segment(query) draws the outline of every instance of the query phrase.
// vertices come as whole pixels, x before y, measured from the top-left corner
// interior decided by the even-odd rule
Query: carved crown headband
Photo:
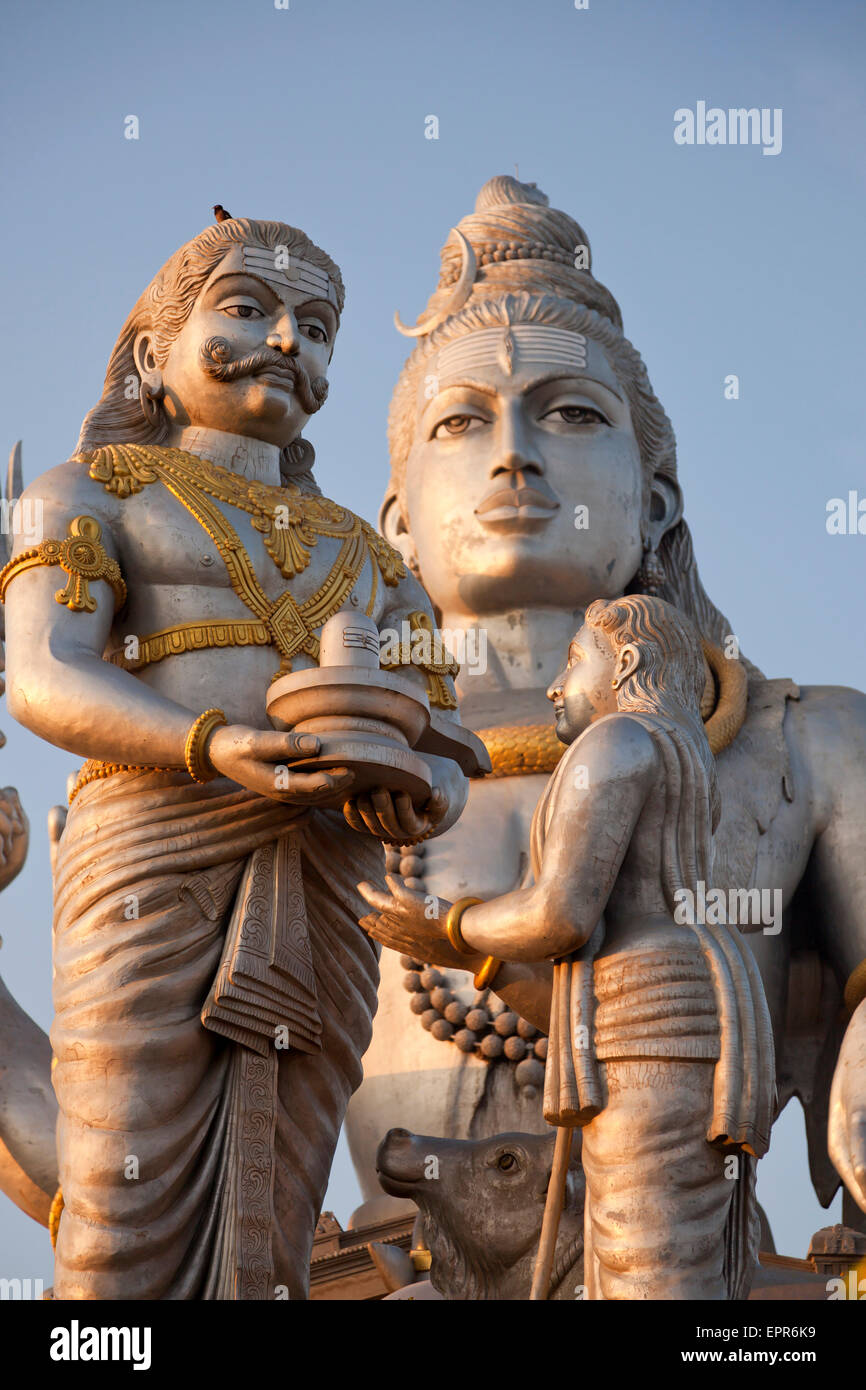
[[[271,249],[256,245],[246,245],[242,247],[243,268],[282,289],[287,284],[294,288],[309,293],[311,298],[319,298],[331,303],[336,310],[339,306],[335,287],[326,271],[313,263],[289,252],[287,247],[279,245]]]
[[[429,335],[434,329],[462,308],[470,296],[479,265],[519,260],[532,260],[553,261],[577,270],[573,253],[545,243],[514,240],[490,243],[477,254],[464,234],[456,226],[451,232],[458,240],[461,252],[461,263],[453,290],[445,305],[420,323],[412,327],[405,326],[395,310],[394,325],[403,336],[416,338]],[[443,285],[449,284],[447,275],[442,281]]]

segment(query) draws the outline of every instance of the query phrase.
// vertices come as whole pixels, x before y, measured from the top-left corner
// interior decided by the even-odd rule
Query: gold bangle
[[[207,757],[206,744],[209,737],[216,728],[227,724],[227,719],[223,711],[215,707],[203,712],[194,722],[188,733],[184,750],[184,757],[187,769],[191,778],[198,783],[204,783],[220,775]]]
[[[491,986],[503,962],[492,955],[487,957],[481,968],[474,976],[473,983],[476,990],[483,990]]]
[[[851,972],[845,987],[844,992],[844,1001],[849,1013],[853,1013],[866,996],[866,958]]]
[[[453,949],[462,954],[473,955],[478,954],[466,942],[462,934],[460,923],[463,915],[470,906],[481,903],[482,899],[475,897],[465,897],[454,903],[449,910],[446,919],[445,930],[447,938]]]

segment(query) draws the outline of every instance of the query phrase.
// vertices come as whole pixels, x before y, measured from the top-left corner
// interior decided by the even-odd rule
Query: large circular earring
[[[159,429],[163,423],[163,417],[161,403],[164,396],[164,388],[160,373],[148,373],[141,377],[139,396],[141,408],[147,422],[155,429]]]

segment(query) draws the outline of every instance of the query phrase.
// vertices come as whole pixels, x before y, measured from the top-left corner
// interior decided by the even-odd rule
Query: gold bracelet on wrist
[[[455,902],[449,910],[446,918],[445,929],[447,938],[453,949],[461,954],[474,955],[478,953],[468,945],[463,937],[460,924],[463,915],[470,906],[481,903],[482,899],[475,897],[465,897]]]
[[[479,971],[474,975],[473,983],[476,990],[483,990],[491,986],[501,966],[503,961],[491,955],[487,957]]]
[[[207,756],[206,748],[207,740],[216,728],[227,724],[227,719],[223,711],[215,707],[205,711],[195,720],[188,733],[184,750],[184,757],[187,769],[191,778],[198,783],[205,783],[220,775]]]

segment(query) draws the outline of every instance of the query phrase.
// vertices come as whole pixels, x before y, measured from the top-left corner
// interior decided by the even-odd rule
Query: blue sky
[[[301,225],[339,261],[349,291],[326,406],[310,428],[324,490],[374,520],[387,475],[386,409],[407,346],[392,329],[393,310],[411,322],[434,287],[441,243],[489,176],[518,169],[586,227],[596,271],[614,294],[677,432],[686,507],[704,582],[749,656],[770,675],[866,688],[862,603],[866,535],[829,536],[825,524],[827,500],[866,488],[863,454],[864,8],[853,0],[817,5],[800,0],[595,0],[582,12],[569,0],[438,0],[435,4],[372,0],[291,0],[287,11],[266,0],[120,0],[55,3],[6,3],[0,107],[6,211],[1,223],[4,323],[0,408],[7,448],[23,437],[25,481],[70,455],[84,414],[98,397],[107,357],[132,303],[167,255],[211,220],[211,205]],[[77,760],[41,744],[0,712],[6,735],[2,780],[20,789],[34,829],[29,865],[3,897],[1,969],[12,991],[45,1027],[50,1021],[50,905],[45,818]],[[799,1117],[784,1118],[797,1157],[777,1138],[758,1182],[781,1250],[801,1255],[813,1229],[829,1221],[807,1189]],[[677,146],[673,112],[697,104],[783,109],[783,148],[775,158],[754,147]],[[0,1274],[51,1276],[47,1235],[2,1201],[0,1208]],[[336,1167],[329,1202],[345,1220],[356,1200],[345,1154]],[[725,400],[722,383],[730,372],[740,377],[740,399]],[[139,117],[140,139],[123,138],[128,115]],[[424,139],[425,117],[439,119],[439,140]]]

